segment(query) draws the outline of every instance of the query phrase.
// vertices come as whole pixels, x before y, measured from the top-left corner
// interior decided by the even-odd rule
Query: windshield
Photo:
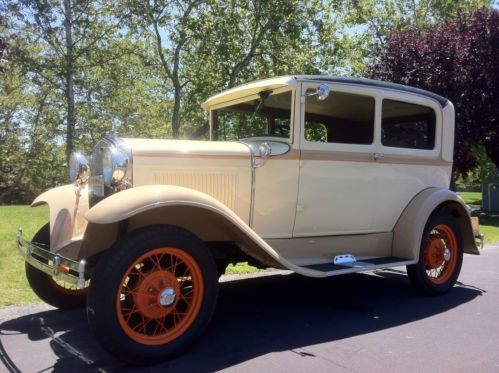
[[[290,135],[290,119],[291,115],[292,91],[274,94],[268,91],[260,93],[259,98],[240,103],[219,109],[213,111],[212,120],[212,140],[228,141],[254,137],[276,137],[289,139]]]

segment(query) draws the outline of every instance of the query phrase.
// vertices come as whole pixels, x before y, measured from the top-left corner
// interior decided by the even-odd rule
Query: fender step
[[[358,261],[352,256],[348,254],[350,260],[336,260],[331,263],[314,264],[303,266],[305,268],[325,273],[327,276],[331,276],[343,274],[374,270],[414,264],[418,261],[394,257],[384,257],[369,259]]]

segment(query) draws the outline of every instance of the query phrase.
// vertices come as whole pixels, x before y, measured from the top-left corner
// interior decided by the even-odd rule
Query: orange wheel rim
[[[145,345],[160,345],[173,341],[187,331],[196,318],[201,307],[204,289],[201,269],[195,260],[187,253],[177,248],[165,247],[152,250],[138,258],[128,269],[121,282],[117,293],[116,306],[119,323],[123,330],[132,340]]]
[[[454,232],[451,227],[445,224],[439,224],[432,229],[427,239],[424,252],[425,268],[429,280],[435,284],[442,284],[449,280],[455,270],[457,264],[458,250],[457,240]]]

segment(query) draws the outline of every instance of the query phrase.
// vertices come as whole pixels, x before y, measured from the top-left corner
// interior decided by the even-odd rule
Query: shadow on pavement
[[[404,272],[390,271],[377,271],[373,274],[358,274],[321,279],[304,278],[298,275],[276,275],[221,283],[218,306],[211,323],[204,335],[191,349],[177,359],[149,367],[140,371],[163,371],[167,369],[202,372],[224,369],[262,355],[278,351],[293,350],[300,355],[314,357],[299,349],[311,345],[324,343],[394,327],[445,312],[469,301],[482,294],[482,290],[459,285],[446,295],[435,297],[417,296],[407,280]],[[32,341],[48,340],[51,348],[57,357],[53,369],[57,371],[92,369],[104,371],[133,370],[101,350],[88,329],[84,310],[58,311],[54,310],[30,315],[7,321],[0,325],[0,334],[23,333]],[[0,345],[1,361],[12,371],[16,371],[15,360]],[[32,351],[28,343],[25,352]],[[26,359],[35,358],[27,354]]]

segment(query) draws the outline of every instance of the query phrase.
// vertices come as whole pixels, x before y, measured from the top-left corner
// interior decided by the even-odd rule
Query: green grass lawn
[[[499,215],[492,216],[490,215],[480,215],[479,218],[480,229],[480,233],[484,234],[486,243],[499,243]]]
[[[492,243],[499,242],[499,215],[485,214],[487,213],[481,213],[479,216],[480,232],[485,235],[485,242]],[[482,200],[482,194],[479,192],[460,192],[459,194],[468,204],[481,206]]]
[[[482,193],[480,192],[459,192],[458,194],[464,199],[467,204],[473,205],[477,205],[481,206],[482,200]]]
[[[15,239],[18,227],[22,226],[26,237],[31,238],[36,232],[41,227],[48,221],[48,210],[47,206],[32,208],[28,206],[0,206],[0,307],[15,304],[26,304],[40,302],[31,290],[24,275],[24,262],[19,255],[15,243]],[[480,231],[485,235],[487,243],[499,242],[499,215],[480,215]],[[226,271],[227,274],[238,274],[254,272],[258,270],[244,262],[236,265],[229,265]],[[481,193],[460,193],[467,203],[480,205],[481,201]]]
[[[24,275],[24,262],[18,253],[15,241],[18,227],[22,226],[25,237],[31,238],[49,219],[49,208],[45,205],[31,209],[29,206],[0,206],[0,306],[15,304],[25,304],[29,303],[40,302],[37,296],[31,290]]]

